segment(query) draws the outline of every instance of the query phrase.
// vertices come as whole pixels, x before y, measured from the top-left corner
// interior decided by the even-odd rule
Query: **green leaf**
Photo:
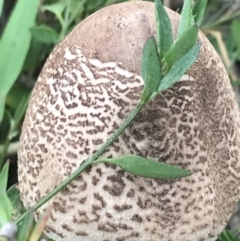
[[[12,210],[11,202],[10,201],[7,195],[6,191],[8,179],[9,167],[9,160],[4,166],[0,174],[0,227],[6,223],[11,220]]]
[[[197,40],[198,34],[198,29],[197,25],[193,25],[180,36],[179,37],[174,43],[162,61],[163,63],[163,67],[164,75],[171,69],[173,65],[187,53],[188,53],[191,48],[193,47]]]
[[[17,241],[27,241],[32,231],[34,223],[34,213],[32,209],[30,209],[27,213],[26,217],[25,217],[20,226],[19,230],[17,234]]]
[[[80,0],[82,1],[76,0],[72,0],[71,2],[70,0],[70,5],[69,9],[70,13],[71,16],[70,21],[71,22],[77,19],[81,19],[82,18],[82,14],[84,13],[86,2],[89,0]]]
[[[4,190],[1,186],[0,189],[0,228],[6,223],[10,221],[12,217],[12,208],[11,203],[7,195],[6,190]]]
[[[43,43],[54,43],[54,44],[58,43],[59,38],[59,34],[53,29],[45,25],[41,25],[43,26],[35,26],[30,29],[33,36],[35,38],[39,41]]]
[[[198,0],[195,4],[193,8],[193,11],[192,11],[195,23],[199,26],[201,25],[204,15],[208,0]]]
[[[10,89],[20,73],[24,63],[25,58],[27,54],[31,39],[31,34],[29,30],[34,24],[38,9],[39,0],[18,0],[10,18],[10,19],[6,27],[0,42],[0,106],[0,123],[3,117],[5,105],[5,99],[7,94]],[[31,9],[31,11],[26,11],[26,9]]]
[[[233,236],[226,228],[221,234],[219,238],[221,241],[238,241],[238,239]]]
[[[40,219],[36,224],[33,229],[33,230],[29,239],[29,241],[38,241],[42,233],[46,223],[49,217],[53,206],[51,205],[45,212]]]
[[[12,218],[15,220],[22,214],[26,211],[20,197],[20,193],[18,189],[17,190],[17,185],[15,184],[8,189],[7,194],[9,198],[13,209],[12,212]]]
[[[15,84],[10,90],[6,98],[6,103],[15,111],[12,111],[12,114],[14,121],[19,121],[18,118],[22,119],[27,107],[29,98],[31,93],[30,89],[22,85]]]
[[[128,156],[123,156],[118,158],[114,158],[110,159],[106,158],[99,159],[93,162],[93,164],[101,163],[104,162],[113,164],[117,165],[122,168],[122,169],[135,175],[136,175],[149,178],[166,179],[171,179],[190,176],[191,174],[190,172],[179,167],[170,165],[166,163],[162,163],[157,161],[147,159],[139,156],[130,155]]]
[[[161,0],[155,0],[155,11],[157,27],[157,45],[159,56],[161,56],[162,59],[169,50],[173,43],[173,39],[171,22],[167,13],[165,9],[162,4]]]
[[[4,0],[0,0],[0,17],[2,14],[2,12]]]
[[[31,72],[31,73],[35,71],[36,66],[40,66],[40,64],[44,59],[47,53],[51,52],[52,46],[44,44],[33,37],[27,54],[22,71]],[[32,85],[32,80],[31,83],[30,85]]]
[[[8,180],[9,168],[9,161],[7,161],[4,166],[0,174],[0,188],[6,192],[7,184]]]
[[[159,89],[159,92],[161,92],[168,89],[169,88],[179,80],[183,75],[190,67],[195,61],[197,59],[200,49],[200,43],[197,42],[189,52],[179,60],[173,66],[168,73],[161,81]]]
[[[1,123],[0,121],[0,144],[5,144],[6,140],[7,141],[11,128],[11,116],[8,110],[6,108],[4,114],[2,121]],[[0,157],[1,155],[3,153],[0,153]]]
[[[12,212],[12,208],[11,203],[7,195],[6,191],[8,179],[9,167],[9,161],[7,161],[2,170],[0,174],[0,227],[6,223],[11,220]]]
[[[144,81],[144,89],[141,100],[147,102],[153,93],[158,91],[158,88],[160,84],[161,76],[161,63],[158,55],[156,42],[155,41],[154,37],[150,37],[147,41],[143,49],[141,67],[142,77]]]
[[[178,36],[179,36],[189,29],[194,23],[193,18],[191,6],[191,0],[185,0],[184,2],[183,9],[182,9],[180,21],[178,29]]]
[[[238,47],[237,48],[237,52],[240,53],[240,30],[239,32],[240,28],[240,21],[235,20],[235,22],[234,20],[231,26],[231,33],[234,46]]]
[[[58,1],[52,4],[48,5],[44,5],[40,8],[44,11],[49,11],[53,13],[57,18],[62,26],[63,28],[64,24],[64,21],[62,15],[62,14],[66,7],[68,3],[69,2],[65,0],[62,0]]]

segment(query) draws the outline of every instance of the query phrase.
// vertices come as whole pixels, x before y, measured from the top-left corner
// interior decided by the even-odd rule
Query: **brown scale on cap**
[[[207,39],[200,32],[201,52],[196,62],[174,87],[158,96],[144,108],[139,116],[104,154],[104,156],[119,156],[131,153],[177,165],[188,169],[194,174],[186,178],[174,180],[154,180],[138,177],[127,173],[115,166],[100,164],[89,169],[52,199],[54,208],[45,230],[46,234],[57,241],[64,240],[79,241],[173,241],[177,240],[190,241],[213,241],[222,230],[235,206],[239,196],[240,166],[239,159],[240,153],[239,112],[227,74],[220,59]],[[145,2],[133,2],[110,6],[92,15],[78,25],[55,49],[47,61],[33,91],[22,132],[19,153],[19,187],[25,206],[30,207],[62,181],[101,146],[123,121],[134,107],[138,104],[143,88],[143,82],[140,76],[140,65],[142,48],[147,39],[156,33],[156,29],[153,3]],[[179,18],[179,14],[167,10],[172,22],[175,36]],[[43,212],[44,207],[37,211],[38,215]]]

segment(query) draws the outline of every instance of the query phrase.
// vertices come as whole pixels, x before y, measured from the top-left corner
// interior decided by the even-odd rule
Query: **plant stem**
[[[5,159],[8,151],[8,149],[10,145],[10,141],[7,137],[7,139],[4,144],[2,151],[1,149],[0,160],[0,173],[6,161]]]
[[[24,97],[23,99],[19,105],[21,107],[17,108],[17,112],[15,114],[11,123],[11,127],[6,140],[2,148],[0,145],[0,171],[1,171],[6,161],[6,157],[9,153],[9,148],[11,144],[12,139],[16,136],[16,134],[19,124],[23,117],[26,111],[28,104],[30,96],[30,94],[28,94],[25,99]],[[16,150],[15,153],[17,152],[17,149],[14,150]]]
[[[108,147],[119,137],[126,128],[134,119],[137,115],[143,108],[146,104],[146,102],[140,102],[138,106],[135,108],[124,122],[108,140],[101,147],[97,152],[90,157],[76,170],[67,178],[59,185],[32,207],[35,211],[43,205],[64,188],[72,181],[91,165]],[[16,221],[16,223],[18,223],[22,221],[26,215],[27,214],[26,212],[20,216]]]
[[[59,36],[59,41],[60,41],[66,36],[67,30],[69,26],[69,20],[70,10],[70,6],[71,0],[68,0],[64,16],[64,19],[60,35]]]

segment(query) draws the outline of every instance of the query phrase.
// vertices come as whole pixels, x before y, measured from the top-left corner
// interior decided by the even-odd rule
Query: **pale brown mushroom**
[[[223,229],[237,202],[240,192],[240,144],[239,111],[227,73],[219,57],[205,36],[200,32],[201,51],[197,61],[185,75],[169,90],[158,96],[144,108],[139,116],[103,155],[108,157],[134,154],[177,165],[187,169],[193,173],[190,177],[174,180],[155,180],[134,176],[115,166],[99,164],[86,171],[50,201],[54,204],[52,213],[45,229],[47,235],[57,241],[177,241],[214,241]],[[62,181],[101,146],[124,120],[133,108],[138,104],[143,88],[143,82],[140,76],[140,65],[142,49],[149,36],[156,35],[154,4],[147,2],[133,2],[117,4],[103,9],[81,22],[55,49],[47,61],[34,88],[23,126],[18,154],[19,176],[19,187],[25,207],[30,207]],[[171,10],[166,10],[170,16],[175,36],[180,16]],[[37,215],[42,213],[46,205],[37,211]]]

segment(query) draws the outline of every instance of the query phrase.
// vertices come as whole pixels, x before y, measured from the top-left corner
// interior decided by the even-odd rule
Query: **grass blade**
[[[169,179],[184,177],[191,175],[191,173],[190,172],[179,167],[170,165],[166,163],[163,163],[152,160],[147,159],[139,156],[130,155],[128,156],[124,156],[117,158],[109,159],[107,158],[99,159],[93,163],[93,164],[105,162],[117,165],[122,168],[122,169],[135,175],[136,175],[149,178],[162,179],[168,178]]]
[[[20,241],[27,241],[32,231],[34,223],[34,213],[32,209],[30,209],[27,213],[27,214],[23,221],[17,234],[17,240]]]
[[[142,77],[144,81],[144,89],[141,100],[146,102],[154,92],[157,92],[160,84],[161,76],[161,63],[158,55],[156,42],[153,36],[147,40],[147,41],[143,49],[141,67]]]
[[[159,56],[161,56],[162,59],[168,51],[172,45],[173,43],[172,28],[170,20],[168,15],[165,9],[162,4],[161,0],[155,0],[155,11],[157,26],[157,45]]]
[[[159,90],[160,92],[166,90],[171,87],[171,86],[177,82],[196,60],[200,50],[200,43],[196,43],[190,51],[176,63],[173,66],[170,70],[168,74],[163,78],[160,84]]]
[[[221,241],[238,241],[238,239],[233,236],[226,228],[221,234],[219,238],[220,240]]]
[[[5,99],[8,92],[14,83],[20,73],[23,66],[24,62],[26,56],[30,45],[31,38],[30,27],[34,26],[36,16],[38,10],[39,0],[18,0],[3,34],[0,44],[0,123],[2,119],[4,111],[5,103]],[[30,11],[26,11],[27,8]]]
[[[8,179],[9,169],[9,161],[7,161],[4,166],[0,174],[0,187],[1,189],[6,191]]]
[[[5,190],[0,187],[0,230],[3,225],[11,220],[12,214],[12,208],[11,203],[9,199]]]
[[[235,20],[235,22],[234,20],[231,26],[231,32],[233,45],[237,47],[237,53],[239,53],[240,55],[240,31],[239,33],[240,27],[240,21]]]
[[[4,0],[0,0],[0,15],[1,17],[3,6]]]
[[[53,207],[52,205],[48,207],[48,208],[40,219],[35,225],[32,232],[30,237],[29,240],[30,241],[38,241],[42,233],[46,223],[49,217]]]

